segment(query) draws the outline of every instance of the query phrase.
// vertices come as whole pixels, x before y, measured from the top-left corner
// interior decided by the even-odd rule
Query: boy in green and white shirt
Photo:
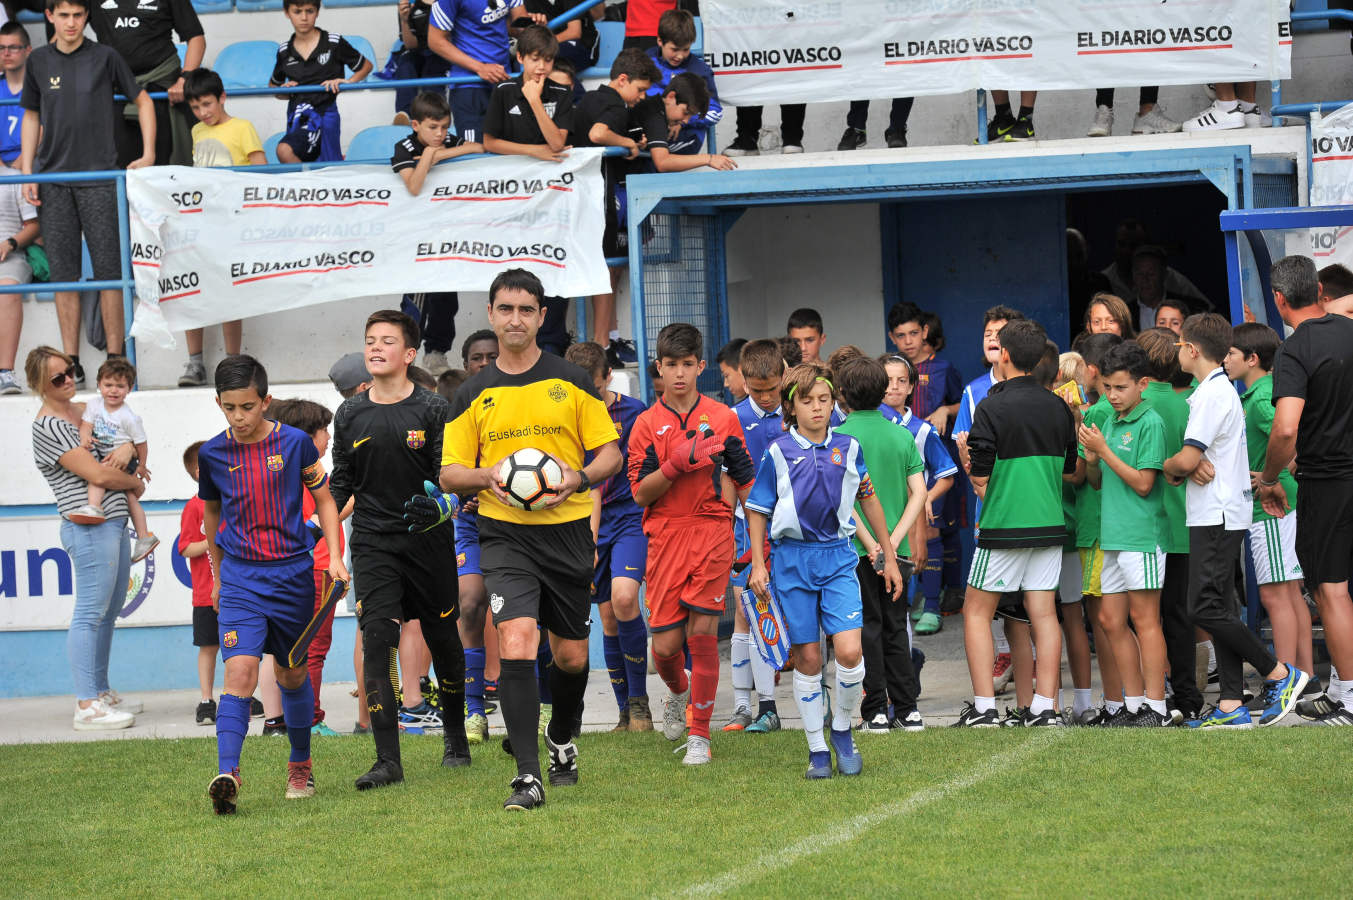
[[[1278,519],[1264,511],[1256,493],[1252,524],[1249,529],[1249,544],[1260,597],[1272,624],[1274,653],[1282,662],[1290,663],[1305,672],[1314,672],[1311,615],[1298,584],[1304,576],[1295,549],[1296,532],[1297,484],[1289,469],[1284,468],[1278,475],[1290,512]],[[1244,411],[1249,468],[1252,480],[1263,470],[1274,417],[1272,365],[1281,339],[1273,329],[1258,323],[1244,323],[1233,328],[1232,346],[1223,364],[1228,378],[1244,382],[1246,389],[1240,400]]]
[[[1165,456],[1165,422],[1142,398],[1150,364],[1145,352],[1135,343],[1123,343],[1105,354],[1099,371],[1104,394],[1116,414],[1101,427],[1094,424],[1079,427],[1080,443],[1085,446],[1088,482],[1101,493],[1102,600],[1098,616],[1111,644],[1125,696],[1125,705],[1104,724],[1112,726],[1159,727],[1172,724],[1165,701],[1166,649],[1159,613],[1166,555],[1160,544],[1167,525],[1164,508],[1164,479],[1160,477]]]

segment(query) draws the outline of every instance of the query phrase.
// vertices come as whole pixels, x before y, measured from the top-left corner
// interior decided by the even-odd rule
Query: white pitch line
[[[887,804],[842,821],[822,832],[799,840],[772,853],[765,854],[748,865],[741,865],[710,880],[692,885],[681,893],[685,896],[704,896],[721,895],[746,883],[750,879],[777,870],[802,858],[854,840],[869,830],[889,820],[906,814],[1007,771],[1009,767],[1040,751],[1063,736],[1069,729],[1053,728],[1044,730],[1020,746],[989,758],[980,765],[959,776],[916,792],[899,801]]]

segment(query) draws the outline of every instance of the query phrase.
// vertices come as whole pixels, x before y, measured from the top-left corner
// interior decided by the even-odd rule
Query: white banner
[[[726,105],[838,101],[957,93],[978,88],[1052,90],[1264,80],[1290,77],[1291,36],[1287,0],[947,0],[706,0],[701,5],[704,30],[704,57],[717,76],[720,96]]]
[[[560,164],[519,156],[482,157],[434,167],[417,197],[409,195],[398,175],[383,166],[339,166],[285,175],[167,166],[128,172],[132,254],[138,302],[132,334],[172,346],[171,331],[342,299],[409,292],[484,291],[504,268],[521,267],[537,273],[549,295],[580,296],[605,292],[611,287],[602,249],[604,196],[599,150],[573,150]]]
[[[1313,112],[1311,118],[1311,169],[1310,206],[1345,206],[1353,204],[1353,103],[1325,116]],[[1309,251],[1302,247],[1294,252],[1309,252],[1319,269],[1335,263],[1353,267],[1353,226],[1344,225],[1309,229],[1310,239]]]

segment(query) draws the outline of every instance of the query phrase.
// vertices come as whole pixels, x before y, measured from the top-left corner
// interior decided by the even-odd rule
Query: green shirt
[[[1100,492],[1092,488],[1087,481],[1077,487],[1077,500],[1075,513],[1076,523],[1076,546],[1080,548],[1091,548],[1100,538],[1100,513],[1101,501]],[[1106,429],[1106,423],[1114,414],[1112,408],[1104,396],[1100,396],[1098,400],[1083,413],[1083,422],[1084,426],[1098,425],[1103,433]],[[1077,451],[1082,459],[1085,455],[1084,446],[1080,446]]]
[[[1271,374],[1267,374],[1255,381],[1241,397],[1245,421],[1249,467],[1252,472],[1262,472],[1266,462],[1267,449],[1275,413],[1272,397],[1273,379]],[[1297,505],[1297,484],[1289,469],[1284,466],[1278,476],[1278,482],[1283,487],[1290,509],[1295,510]],[[1264,511],[1256,491],[1254,507],[1254,521],[1265,521],[1274,518]]]
[[[1161,418],[1165,426],[1165,458],[1169,458],[1181,451],[1189,413],[1188,400],[1167,382],[1150,381],[1143,393],[1143,399]],[[1189,543],[1185,504],[1186,485],[1182,484],[1176,486],[1166,483],[1163,488],[1166,525],[1160,549],[1173,554],[1185,554],[1189,552]]]
[[[1140,402],[1122,417],[1114,417],[1103,431],[1109,451],[1130,467],[1137,470],[1157,470],[1158,474],[1150,492],[1144,498],[1131,488],[1102,459],[1099,464],[1101,475],[1101,548],[1105,550],[1155,552],[1160,546],[1162,534],[1166,531],[1162,466],[1165,458],[1165,425],[1160,416],[1146,402]]]
[[[876,410],[853,411],[835,431],[854,437],[860,446],[875,492],[882,506],[888,529],[894,529],[901,518],[909,498],[907,477],[924,472],[924,464],[911,433],[906,427],[893,423]],[[900,546],[894,549],[898,555],[910,555],[908,537],[903,536]],[[864,556],[866,551],[858,538],[852,538],[857,554]],[[859,527],[870,528],[861,515]]]

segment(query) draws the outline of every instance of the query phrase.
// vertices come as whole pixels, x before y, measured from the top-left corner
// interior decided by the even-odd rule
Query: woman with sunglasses
[[[76,731],[129,728],[141,707],[120,698],[109,686],[107,672],[115,619],[124,601],[130,565],[125,491],[140,496],[145,484],[128,470],[137,460],[130,446],[119,447],[102,464],[80,443],[79,430],[84,404],[72,402],[76,390],[74,360],[48,345],[32,349],[26,360],[25,373],[29,386],[43,401],[32,428],[34,460],[53,492],[62,521],[60,532],[62,544],[72,559],[76,578],[76,598],[68,634],[67,649],[77,701],[73,724]],[[103,504],[107,519],[101,524],[77,524],[70,514],[85,504],[89,483],[107,489]]]

